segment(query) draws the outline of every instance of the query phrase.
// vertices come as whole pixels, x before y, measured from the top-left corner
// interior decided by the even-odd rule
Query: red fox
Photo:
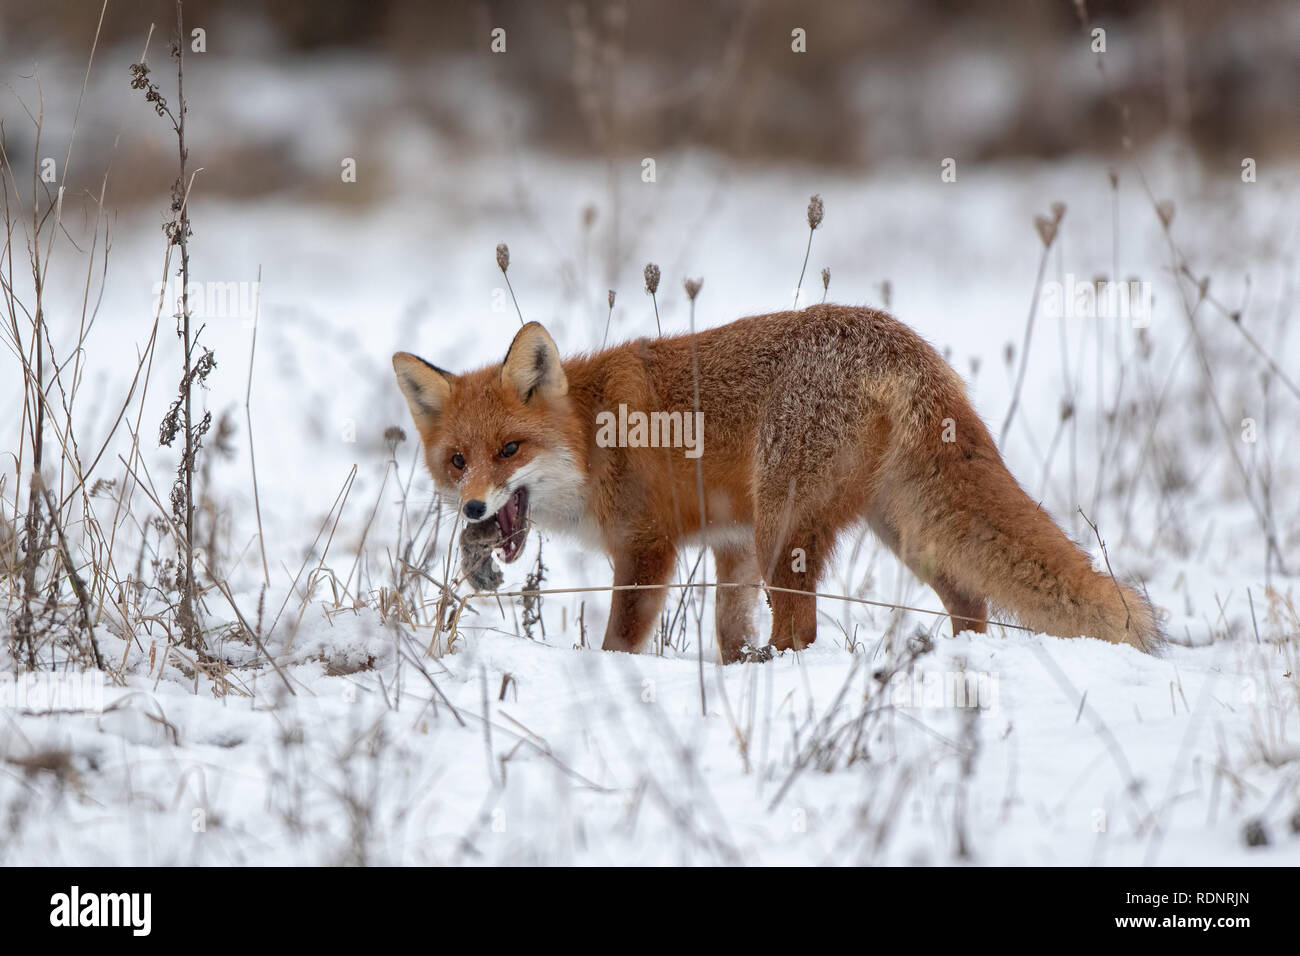
[[[496,546],[507,563],[519,557],[530,525],[576,535],[611,555],[615,586],[642,585],[613,593],[603,648],[634,653],[645,645],[661,611],[679,548],[696,542],[712,548],[719,584],[766,585],[772,620],[770,645],[777,650],[805,648],[817,638],[816,598],[814,592],[841,530],[861,520],[941,599],[954,631],[985,632],[990,602],[1032,629],[1061,637],[1088,636],[1153,652],[1162,639],[1151,605],[1138,591],[1094,569],[1089,558],[1017,484],[968,398],[962,380],[921,336],[883,311],[819,304],[801,310],[751,317],[692,335],[640,339],[563,361],[547,330],[534,321],[518,331],[502,363],[457,376],[406,352],[393,356],[396,378],[409,405],[435,485],[456,500],[469,524],[461,537],[465,557],[475,542],[484,556]],[[718,587],[715,636],[724,663],[746,658],[754,647],[753,604],[759,587]],[[697,450],[670,447],[696,421]],[[469,575],[479,589],[499,586],[500,571]]]

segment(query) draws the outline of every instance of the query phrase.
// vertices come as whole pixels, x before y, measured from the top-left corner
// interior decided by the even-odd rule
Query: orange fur
[[[877,310],[825,305],[742,320],[692,336],[641,339],[561,362],[548,334],[534,322],[520,331],[504,363],[454,377],[402,352],[393,361],[424,444],[427,463],[438,487],[465,500],[500,500],[519,485],[528,485],[539,525],[594,537],[614,559],[614,584],[666,584],[679,548],[692,541],[707,542],[715,551],[719,580],[815,591],[841,529],[863,519],[919,578],[934,588],[952,619],[953,630],[984,631],[990,601],[1036,630],[1063,637],[1087,636],[1152,650],[1161,638],[1151,607],[1137,591],[1095,571],[1089,559],[1023,491],[1001,461],[992,438],[970,404],[962,381],[928,344],[908,327]],[[631,410],[693,412],[692,345],[698,357],[704,452],[697,462],[677,448],[601,447],[596,440],[598,414],[624,404]],[[644,646],[664,601],[663,589],[614,592],[604,647],[632,652]],[[771,590],[772,645],[778,649],[807,647],[816,637],[816,598]],[[737,660],[753,637],[749,619],[753,591],[720,588],[717,603],[718,643],[723,660]],[[696,468],[702,471],[705,514],[701,514]],[[499,449],[518,441],[518,453],[502,459]],[[464,470],[453,467],[452,456],[463,455]]]

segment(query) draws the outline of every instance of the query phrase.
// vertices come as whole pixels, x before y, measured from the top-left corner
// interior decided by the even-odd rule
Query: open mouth
[[[496,513],[495,518],[501,533],[500,549],[505,563],[513,563],[522,551],[528,535],[527,509],[528,505],[528,493],[526,487],[520,487],[514,491],[504,506]]]

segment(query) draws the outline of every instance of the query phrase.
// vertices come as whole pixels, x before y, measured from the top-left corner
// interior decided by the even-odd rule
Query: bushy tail
[[[1158,652],[1163,640],[1151,603],[1137,590],[1094,568],[1090,559],[1055,523],[1047,513],[1026,494],[1003,464],[990,435],[969,405],[957,414],[957,441],[941,443],[926,441],[925,453],[907,456],[925,463],[909,476],[911,485],[922,485],[922,508],[910,518],[895,512],[917,537],[913,538],[932,567],[960,590],[976,598],[983,596],[1033,630],[1061,637],[1089,636],[1113,643],[1126,643],[1149,653]]]

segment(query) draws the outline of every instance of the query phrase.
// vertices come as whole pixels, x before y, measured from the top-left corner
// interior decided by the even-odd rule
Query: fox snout
[[[477,521],[503,507],[513,490],[508,479],[491,482],[480,479],[476,480],[471,474],[457,490],[459,494],[460,511],[465,518],[471,521]]]

